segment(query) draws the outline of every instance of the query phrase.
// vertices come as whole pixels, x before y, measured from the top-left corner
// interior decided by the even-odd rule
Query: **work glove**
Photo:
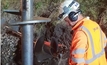
[[[34,50],[35,53],[39,53],[42,52],[42,48],[44,44],[44,36],[42,36],[37,40]]]
[[[50,47],[51,53],[54,57],[55,56],[57,55],[58,49],[58,40],[54,37],[51,38],[51,44],[50,45],[51,49]]]
[[[47,65],[49,64],[45,63],[51,60],[49,59],[52,58],[52,55],[46,52],[47,50],[49,52],[48,48],[44,43],[45,39],[44,38],[46,37],[42,36],[37,40],[34,50],[34,64],[37,65],[44,65],[42,64]]]
[[[46,42],[48,43],[48,47],[44,42],[45,42],[44,37],[45,36],[42,36],[37,40],[36,45],[34,49],[34,53],[39,53],[44,52],[49,54],[53,56],[56,56],[58,51],[58,40],[54,37],[52,37],[50,42]]]

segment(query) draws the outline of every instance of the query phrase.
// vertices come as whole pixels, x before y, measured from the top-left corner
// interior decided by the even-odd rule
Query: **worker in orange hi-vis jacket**
[[[105,55],[105,51],[104,49],[107,44],[107,39],[104,33],[101,29],[99,25],[95,22],[89,19],[91,18],[87,17],[83,17],[83,16],[79,7],[80,5],[77,1],[73,0],[65,0],[60,6],[59,11],[60,15],[59,16],[60,19],[65,21],[66,22],[71,26],[72,26],[73,34],[73,38],[71,44],[70,50],[69,65],[107,65],[106,57]]]

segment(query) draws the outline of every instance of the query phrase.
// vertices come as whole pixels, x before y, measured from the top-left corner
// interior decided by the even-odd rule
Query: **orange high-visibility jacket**
[[[105,35],[98,24],[95,22],[89,19],[85,18],[84,19],[80,21],[72,28],[74,32],[73,37],[73,38],[70,49],[72,50],[70,52],[69,65],[107,65],[107,63],[105,55],[105,51],[104,49],[107,43],[107,40]]]

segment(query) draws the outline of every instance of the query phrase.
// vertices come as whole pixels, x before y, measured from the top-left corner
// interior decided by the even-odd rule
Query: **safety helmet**
[[[80,4],[74,0],[66,0],[62,3],[61,4],[59,8],[59,14],[60,14],[58,18],[60,19],[63,18],[63,19],[68,16],[70,12],[74,12],[78,11]]]

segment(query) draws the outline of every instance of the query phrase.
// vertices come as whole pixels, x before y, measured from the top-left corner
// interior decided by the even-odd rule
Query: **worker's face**
[[[75,25],[75,22],[69,21],[71,20],[67,17],[64,18],[65,22],[69,23],[68,24],[68,25],[73,26]]]

